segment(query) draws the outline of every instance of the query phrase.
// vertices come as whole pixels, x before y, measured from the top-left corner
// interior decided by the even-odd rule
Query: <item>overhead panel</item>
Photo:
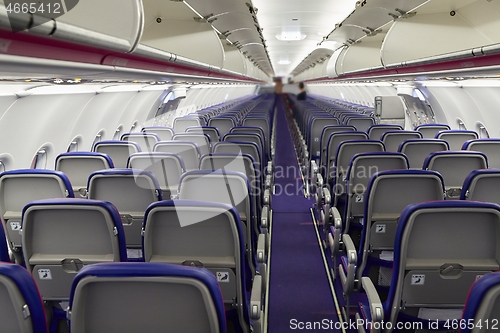
[[[57,29],[53,35],[57,38],[60,31],[61,23],[63,23],[85,29],[123,40],[129,44],[131,51],[135,47],[141,36],[143,27],[143,14],[142,5],[140,0],[109,0],[105,1],[99,0],[86,0],[79,2],[74,8],[63,15],[57,18]]]
[[[458,1],[454,4],[447,1],[437,4],[437,0],[431,2],[419,8],[416,15],[405,20],[397,20],[389,31],[384,41],[381,52],[382,60],[385,66],[394,66],[407,62],[416,61],[463,51],[471,56],[474,54],[473,49],[487,45],[500,44],[500,36],[498,32],[500,28],[500,22],[497,18],[500,14],[500,3],[496,1]]]
[[[228,42],[236,46],[244,56],[248,58],[254,65],[271,77],[273,74],[273,70],[270,62],[262,32],[257,19],[251,1],[239,0],[219,0],[215,1],[199,0],[186,0],[185,2],[207,21],[220,33],[220,37],[223,42]]]
[[[346,49],[345,56],[343,60],[341,73],[344,74],[360,70],[367,69],[378,68],[382,66],[380,58],[380,53],[381,41],[371,40],[365,40],[361,43],[355,44],[350,46]]]
[[[246,73],[246,69],[244,59],[242,55],[236,47],[230,44],[223,41],[223,45],[225,54],[224,64],[223,69],[224,69],[240,73]]]
[[[296,68],[292,73],[292,75],[297,75],[303,72],[314,68],[327,62],[329,58],[330,58],[334,51],[330,49],[326,48],[318,48],[309,54]],[[325,74],[326,76],[326,71]]]
[[[349,45],[367,36],[372,36],[378,33],[383,26],[399,18],[411,16],[414,9],[429,1],[430,0],[373,0],[367,1],[365,0],[341,23],[329,34],[327,40],[342,43]]]
[[[33,2],[29,13],[22,13],[16,14],[16,24],[12,26],[3,0],[0,0],[0,28],[10,31],[17,32],[29,29],[29,33],[45,36],[51,36],[51,38],[99,47],[104,47],[110,50],[122,52],[132,52],[136,47],[143,30],[144,17],[141,0],[89,0],[74,2],[52,2],[52,8],[48,2],[45,7],[37,5],[37,1]],[[30,1],[23,3],[30,5]],[[37,12],[32,12],[36,8]]]
[[[407,1],[381,0],[371,0],[369,1],[359,1],[354,11],[340,23],[336,24],[333,30],[321,40],[318,47],[331,48],[330,56],[337,50],[332,58],[325,67],[326,75],[331,78],[348,72],[381,66],[380,53],[382,42],[388,30],[395,20],[413,15],[412,11],[429,0],[411,0]],[[308,55],[292,72],[293,76],[308,71],[307,77],[312,79],[322,77],[324,73],[314,68],[320,59],[316,58],[314,52]]]
[[[334,78],[339,76],[339,74],[336,69],[336,65],[340,55],[345,47],[345,46],[342,48],[340,48],[335,51],[334,52],[328,61],[327,68],[327,76],[330,78]]]
[[[194,19],[195,15],[183,2],[164,1],[156,0],[143,0],[145,16],[145,27],[141,43],[148,46],[172,53],[207,64],[222,68],[224,63],[224,51],[219,37],[214,31],[209,23],[202,21],[200,22]]]

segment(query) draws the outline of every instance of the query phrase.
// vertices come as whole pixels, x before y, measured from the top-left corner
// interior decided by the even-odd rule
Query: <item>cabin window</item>
[[[46,169],[47,163],[47,150],[44,148],[42,148],[38,150],[34,157],[32,161],[31,168],[34,169]]]
[[[91,149],[93,152],[93,149],[96,143],[100,142],[102,139],[104,135],[104,130],[102,130],[97,134],[96,135],[92,143],[92,145]]]
[[[170,91],[163,100],[163,104],[166,104],[175,99],[174,96],[174,95],[173,91]]]
[[[121,124],[115,131],[113,136],[113,140],[120,140],[123,127]]]
[[[135,121],[132,125],[130,129],[130,132],[134,132],[137,126],[137,121]]]
[[[490,138],[489,132],[488,131],[484,124],[480,122],[478,122],[476,126],[477,126],[477,131],[479,135],[479,138]]]
[[[5,165],[1,160],[0,163],[0,173],[2,173],[6,171],[6,169]]]
[[[464,122],[459,118],[457,118],[458,129],[463,130],[467,130],[467,128]]]
[[[73,139],[68,147],[67,152],[75,152],[79,150],[79,147],[81,143],[82,139],[83,138],[79,135]]]
[[[426,101],[426,99],[423,93],[417,88],[416,88],[414,89],[413,90],[413,97],[415,97],[424,102]]]
[[[78,141],[74,140],[75,141],[72,141],[68,147],[67,152],[74,152],[78,151]]]
[[[159,106],[157,112],[156,110],[155,118],[167,113],[175,111],[178,107],[182,99],[183,98],[176,97],[174,91],[170,91],[165,97],[163,100],[162,104]]]

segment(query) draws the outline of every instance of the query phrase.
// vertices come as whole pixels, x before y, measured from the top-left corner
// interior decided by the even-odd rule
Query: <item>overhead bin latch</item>
[[[192,18],[197,22],[198,22],[202,23],[205,22],[210,24],[217,20],[217,17],[214,17],[214,13],[207,15],[203,17],[196,17]]]

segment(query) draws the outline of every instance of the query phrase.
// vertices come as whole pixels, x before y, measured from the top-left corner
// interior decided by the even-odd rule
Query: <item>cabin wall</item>
[[[477,131],[481,137],[500,137],[500,122],[498,109],[500,104],[500,83],[495,80],[479,80],[451,81],[441,81],[437,80],[427,81],[410,81],[402,83],[391,83],[387,82],[373,83],[312,83],[306,86],[309,94],[360,104],[373,107],[375,96],[395,96],[402,93],[416,96],[415,89],[419,91],[425,100],[431,107],[435,115],[435,122],[448,124],[453,129],[467,129]],[[482,129],[485,128],[488,134]]]
[[[131,130],[140,131],[142,126],[152,123],[158,124],[158,119],[151,119],[162,104],[163,98],[172,87],[168,86],[125,85],[121,86],[89,85],[67,86],[25,84],[27,85],[0,85],[0,161],[6,169],[29,168],[35,155],[41,148],[46,151],[47,163],[46,168],[51,169],[55,168],[55,158],[59,154],[67,151],[72,141],[78,141],[78,151],[90,151],[97,134],[101,134],[100,140],[116,139],[122,134]],[[186,96],[179,104],[177,111],[171,113],[170,117],[180,116],[194,111],[230,100],[254,95],[257,85],[201,85],[186,90]]]
[[[430,84],[419,88],[426,96],[437,115],[441,115],[438,119],[438,121],[447,123],[454,129],[464,128],[475,131],[482,135],[480,127],[481,125],[485,127],[491,137],[500,137],[500,121],[498,115],[498,105],[500,105],[500,87],[496,82],[483,83],[479,81],[470,81],[462,85],[456,84],[450,84],[447,86],[442,86]],[[460,122],[462,122],[463,126],[459,126]]]
[[[383,83],[373,83],[367,84],[363,83],[357,84],[335,84],[325,83],[311,84],[307,85],[307,90],[310,94],[323,96],[331,98],[343,100],[349,102],[360,104],[373,107],[375,96],[388,95],[392,96],[397,95],[397,89],[390,84],[382,82]]]

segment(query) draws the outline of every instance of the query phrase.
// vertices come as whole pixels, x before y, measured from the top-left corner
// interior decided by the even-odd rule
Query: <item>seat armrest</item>
[[[327,217],[327,220],[322,222],[325,222],[325,231],[329,224],[329,217],[332,200],[331,194],[329,188],[325,186],[322,187],[323,195],[323,207],[322,207],[326,217]]]
[[[339,273],[344,295],[346,298],[352,293],[354,289],[356,268],[357,262],[357,254],[356,249],[353,242],[351,238],[348,234],[344,234],[343,239],[344,245],[346,249],[347,263],[347,267],[343,267],[343,264],[339,265]]]
[[[377,322],[381,323],[384,317],[384,312],[381,300],[375,287],[373,283],[369,277],[361,277],[362,286],[367,296],[369,303],[370,310],[372,321],[373,323]]]
[[[341,242],[342,226],[342,219],[338,210],[336,207],[331,207],[328,215],[331,216],[331,220],[333,225],[330,227],[329,242],[332,258],[336,258],[339,252]]]
[[[271,174],[267,174],[269,175],[266,175],[264,186],[265,189],[270,189],[272,187],[273,183],[273,179]]]
[[[266,174],[268,175],[272,175],[273,171],[273,163],[272,161],[268,161],[266,169]]]
[[[258,263],[265,263],[267,259],[266,237],[266,235],[264,234],[259,234],[258,237],[257,248],[257,252],[256,254]]]
[[[330,210],[330,214],[332,221],[333,226],[337,229],[343,230],[342,229],[342,218],[340,214],[340,213],[336,207],[332,207]]]
[[[310,192],[312,193],[316,191],[317,182],[318,170],[319,170],[317,165],[316,162],[317,161],[312,160],[311,163],[310,177],[311,181],[311,187]]]
[[[331,205],[332,200],[331,199],[331,194],[329,188],[325,186],[323,186],[323,192],[324,204],[327,205]]]
[[[310,192],[315,200],[315,206],[318,211],[322,208],[323,200],[323,179],[322,177],[319,173],[314,184],[311,180]]]
[[[269,231],[269,206],[265,206],[262,208],[261,215],[261,219],[260,224],[261,222],[261,228],[267,232],[268,229]]]
[[[270,206],[271,202],[271,196],[270,191],[271,190],[267,189],[264,191],[263,200],[265,206]]]
[[[260,319],[262,307],[262,297],[263,285],[262,276],[258,275],[255,275],[253,282],[250,303],[250,315],[251,319],[255,320]]]

